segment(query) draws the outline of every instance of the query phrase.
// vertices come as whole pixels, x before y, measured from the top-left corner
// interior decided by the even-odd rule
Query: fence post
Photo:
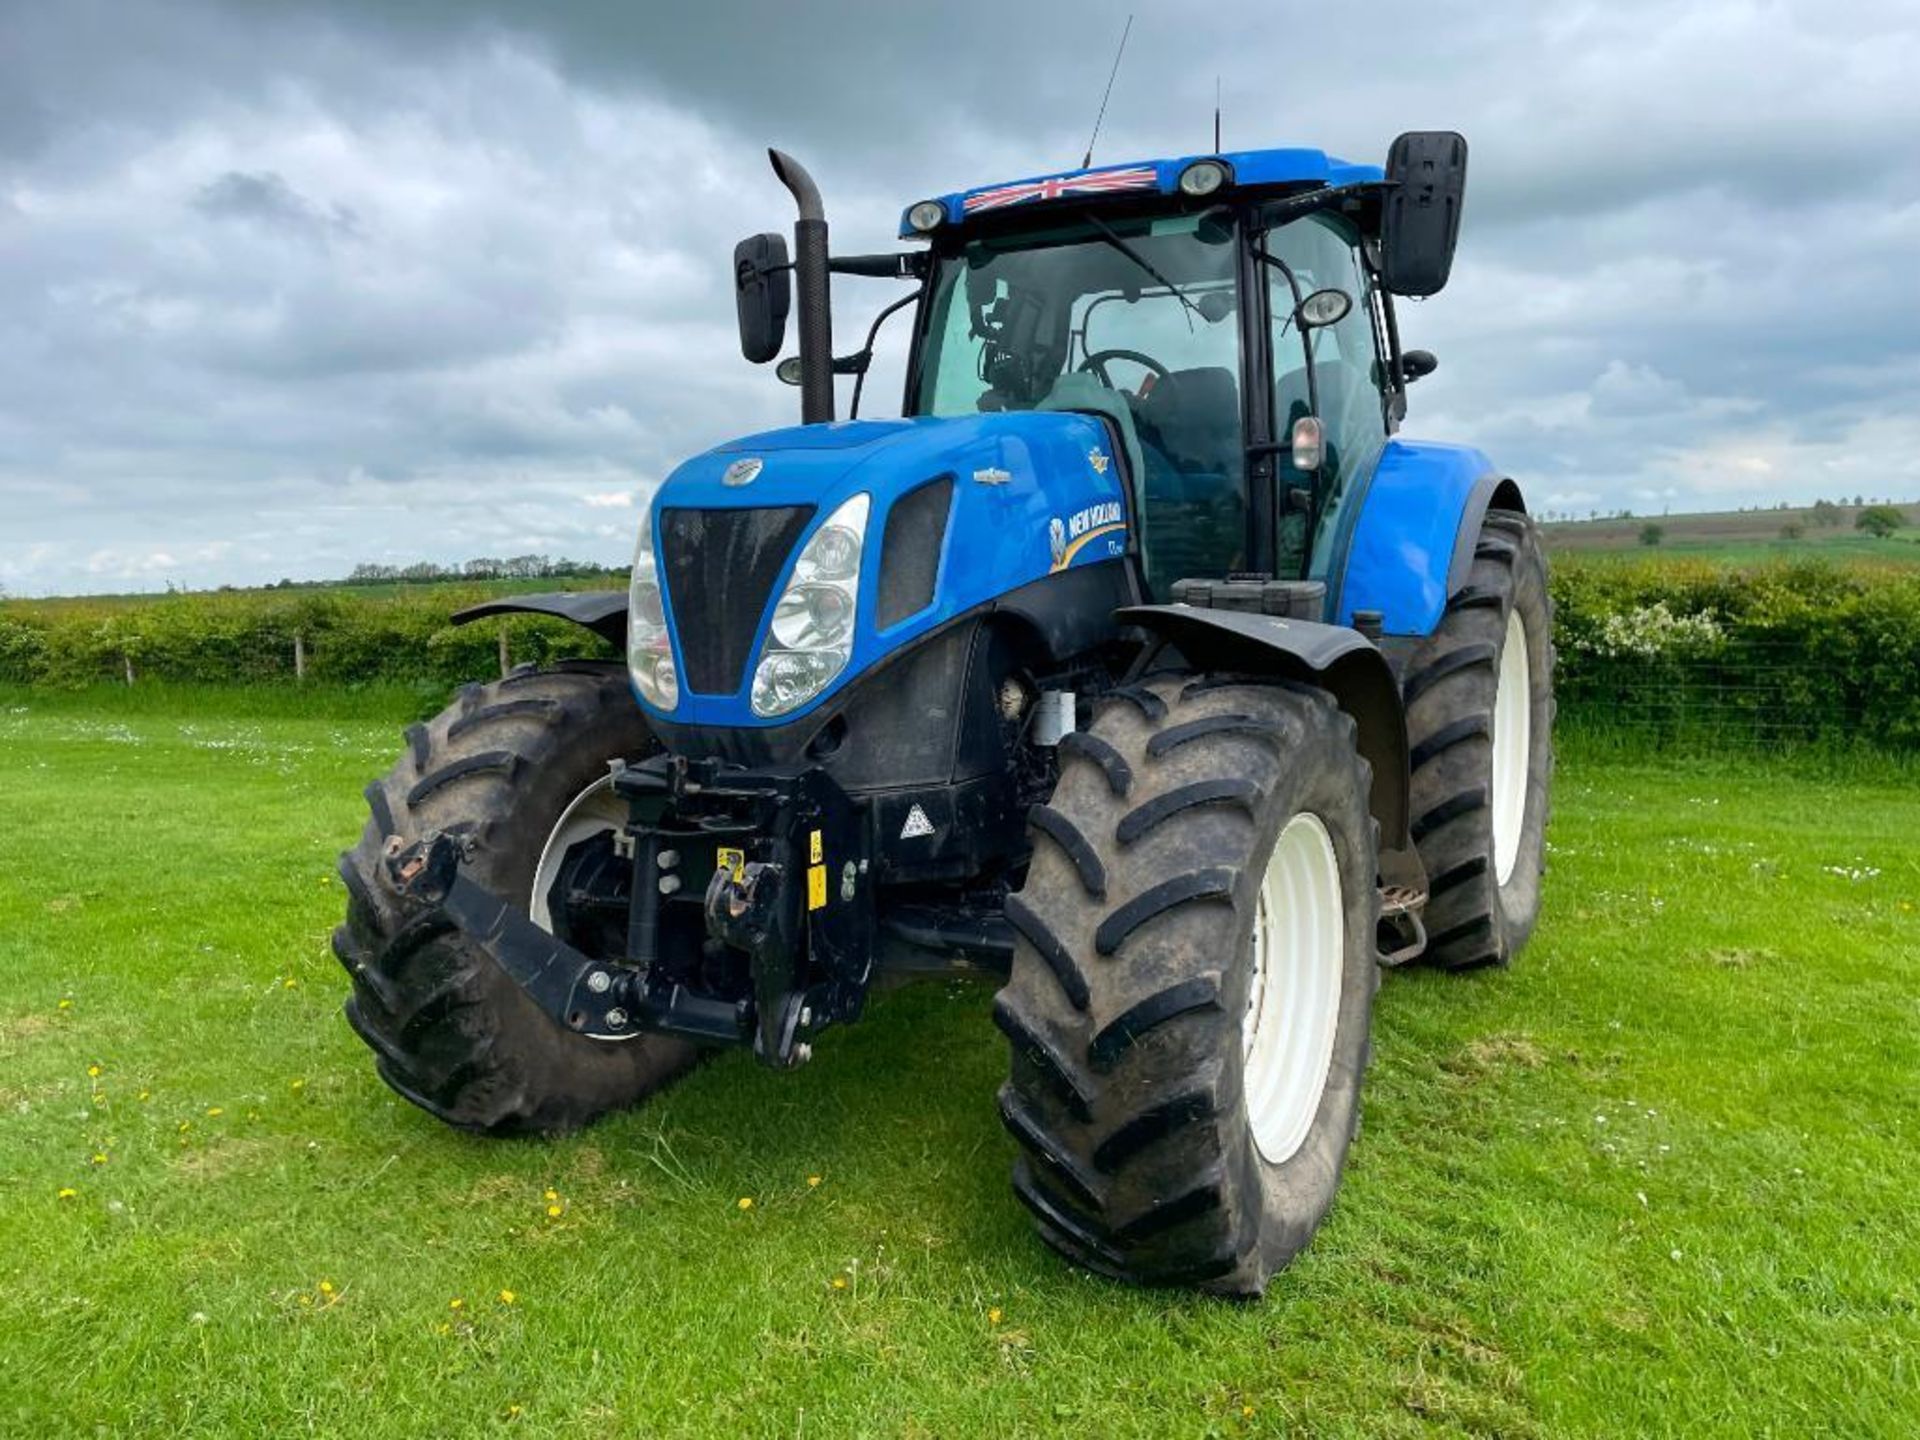
[[[135,672],[129,655],[123,653],[123,665],[126,685],[132,687],[135,682]]]
[[[294,664],[297,682],[304,682],[306,667],[306,661],[303,636],[300,632],[296,631],[293,646]]]
[[[506,624],[503,620],[498,635],[498,654],[500,675],[503,680],[508,677],[511,667],[508,634]]]

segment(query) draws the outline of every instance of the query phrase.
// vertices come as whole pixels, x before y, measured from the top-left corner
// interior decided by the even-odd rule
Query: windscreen
[[[917,414],[954,415],[1007,410],[1079,410],[1107,416],[1121,437],[1143,524],[1148,587],[1162,596],[1183,576],[1219,576],[1244,567],[1245,498],[1236,230],[1216,214],[1106,220],[1087,217],[1041,231],[974,240],[941,261],[936,276],[916,399]]]

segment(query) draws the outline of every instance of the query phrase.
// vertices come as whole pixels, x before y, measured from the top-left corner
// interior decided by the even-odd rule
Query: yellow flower
[[[737,1208],[742,1211],[750,1210],[754,1204],[752,1197],[741,1197],[737,1202]]]
[[[312,1295],[305,1293],[301,1293],[298,1297],[299,1304],[304,1307],[310,1307],[314,1304]]]
[[[297,987],[298,982],[296,978],[292,977],[287,977],[283,982],[283,988],[289,990]]]
[[[822,1177],[819,1175],[810,1175],[807,1179],[808,1188],[817,1188],[822,1182]]]
[[[834,1276],[831,1282],[832,1288],[839,1290],[843,1290],[847,1288],[848,1282],[845,1276]]]
[[[509,1418],[515,1418],[523,1413],[523,1407],[519,1404],[515,1403],[507,1406],[505,1414]]]
[[[140,1101],[145,1101],[149,1099],[151,1094],[150,1090],[143,1089],[138,1092],[137,1099]]]
[[[62,1011],[67,1011],[73,1008],[73,1001],[69,998],[62,998],[58,1003],[57,1008]]]
[[[1256,1413],[1254,1405],[1246,1404],[1242,1406],[1241,1413],[1244,1418],[1252,1418]]]
[[[328,1280],[323,1279],[318,1286],[319,1291],[324,1295],[331,1296],[335,1293],[335,1288],[332,1283]]]
[[[464,1308],[464,1299],[457,1297],[449,1301],[449,1309],[453,1311],[458,1311]]]
[[[223,1107],[215,1106],[207,1109],[206,1114],[210,1117],[218,1117],[223,1115],[224,1111]]]
[[[515,1292],[510,1289],[502,1289],[498,1296],[500,1303],[511,1306],[517,1302],[517,1296]]]
[[[72,1199],[77,1197],[77,1190],[69,1187],[59,1189],[57,1199],[64,1200]]]
[[[997,1325],[1000,1323],[1003,1317],[1003,1312],[999,1307],[989,1309],[988,1316],[990,1324]]]
[[[108,1158],[107,1154],[100,1152],[96,1152],[92,1158],[91,1163],[97,1166],[108,1163]]]
[[[295,1078],[290,1084],[290,1089],[294,1092],[299,1092],[303,1090],[305,1083],[304,1079]]]
[[[544,1191],[543,1198],[550,1203],[557,1202],[560,1198],[557,1192],[553,1188],[549,1188]]]
[[[179,1132],[184,1133],[191,1129],[191,1121],[182,1120],[177,1127]]]
[[[549,1218],[559,1218],[564,1212],[563,1206],[557,1203],[553,1203],[548,1205],[546,1212]]]
[[[90,1078],[98,1078],[102,1073],[102,1067],[96,1063],[88,1066],[87,1073]]]

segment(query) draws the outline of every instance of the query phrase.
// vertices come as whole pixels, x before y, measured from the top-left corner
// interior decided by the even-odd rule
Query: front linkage
[[[384,853],[385,877],[397,895],[428,924],[437,916],[465,933],[561,1026],[606,1042],[659,1031],[707,1043],[748,1043],[768,1065],[784,1069],[810,1059],[812,1038],[830,1024],[859,1018],[874,965],[875,933],[866,810],[818,767],[752,770],[663,754],[613,772],[613,790],[630,803],[625,830],[574,847],[548,897],[556,934],[540,928],[519,908],[461,873],[470,849],[460,834],[431,831],[412,844],[389,836]],[[596,958],[578,943],[625,958]]]

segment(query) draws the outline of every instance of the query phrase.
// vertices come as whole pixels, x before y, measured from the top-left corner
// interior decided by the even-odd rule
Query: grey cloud
[[[339,573],[355,562],[551,547],[619,559],[632,516],[591,499],[636,492],[695,449],[792,418],[793,396],[733,350],[725,264],[736,235],[785,223],[788,205],[764,167],[769,141],[798,152],[822,179],[840,246],[882,248],[906,200],[1078,160],[1121,18],[1111,7],[983,1],[967,6],[571,3],[197,0],[161,7],[0,3],[0,582],[17,591]],[[1218,74],[1229,146],[1301,142],[1375,159],[1398,128],[1451,124],[1475,145],[1464,248],[1449,292],[1404,314],[1409,340],[1440,352],[1443,367],[1414,391],[1410,432],[1476,442],[1539,492],[1625,505],[1639,492],[1716,505],[1920,484],[1920,302],[1909,273],[1920,241],[1920,157],[1889,141],[1920,124],[1920,24],[1901,0],[1574,4],[1447,7],[1406,0],[1314,13],[1239,0],[1211,8],[1141,6],[1100,149],[1109,160],[1206,148]],[[850,280],[837,289],[842,345],[897,288]],[[871,411],[898,404],[900,326],[868,391]]]
[[[352,210],[341,205],[325,208],[297,193],[281,175],[270,171],[255,173],[229,171],[204,185],[191,201],[197,211],[212,218],[256,222],[306,240],[322,242],[355,235],[358,224]]]

